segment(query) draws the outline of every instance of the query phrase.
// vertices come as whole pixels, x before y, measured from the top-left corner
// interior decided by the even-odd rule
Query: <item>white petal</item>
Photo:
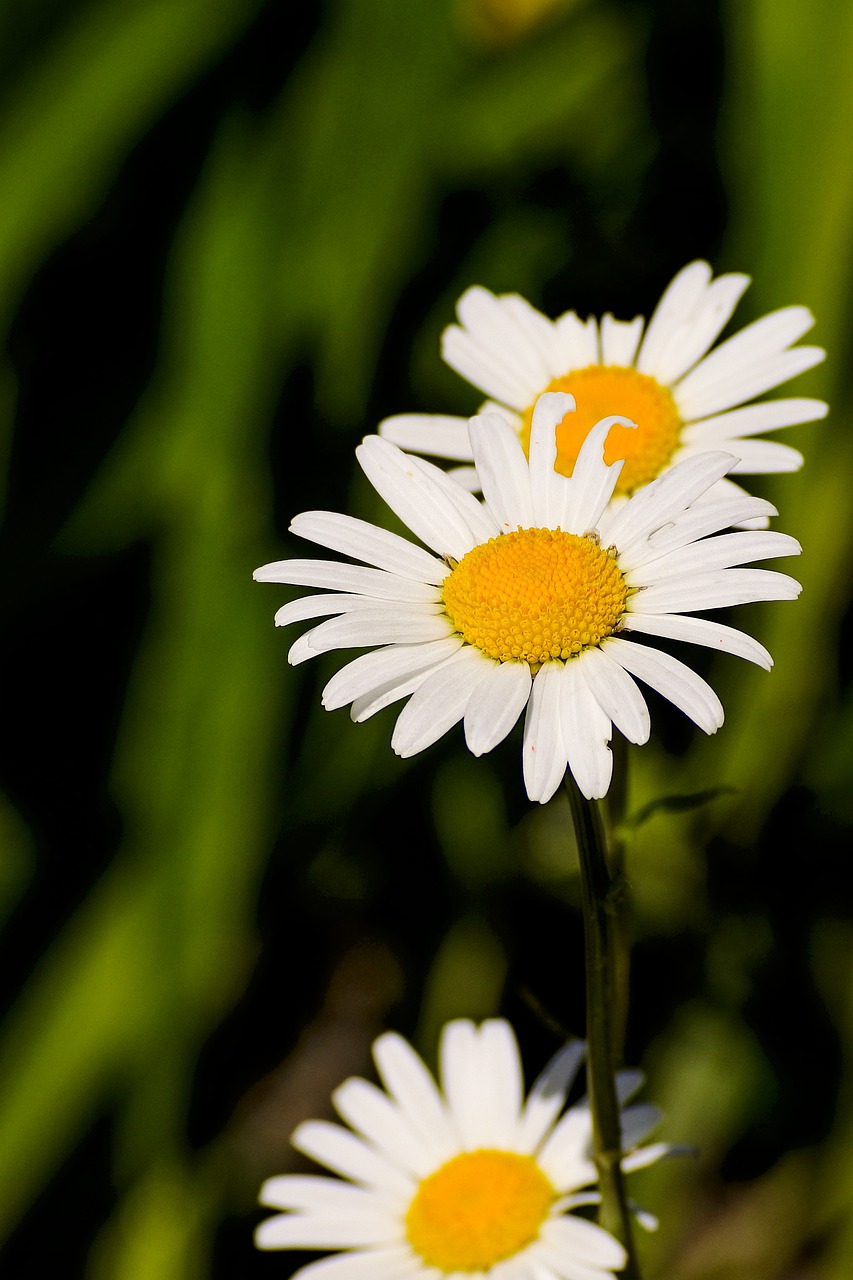
[[[563,517],[568,481],[554,469],[557,453],[556,428],[566,414],[575,410],[574,396],[559,392],[550,392],[540,396],[536,403],[531,424],[529,455],[530,488],[534,527],[555,529]]]
[[[436,1167],[459,1152],[458,1138],[453,1127],[448,1110],[431,1075],[423,1062],[404,1038],[391,1031],[380,1036],[373,1044],[373,1054],[379,1074],[386,1089],[397,1102],[409,1123],[433,1153]]]
[[[548,371],[542,356],[518,324],[511,310],[502,306],[500,300],[483,287],[475,286],[464,293],[456,306],[461,326],[450,325],[442,334],[442,355],[446,362],[464,377],[486,393],[517,409],[522,409],[533,401],[549,380]]]
[[[599,1265],[610,1268],[618,1268],[624,1265],[626,1258],[624,1249],[610,1234],[595,1224],[576,1216],[562,1216],[548,1219],[543,1226],[543,1238],[556,1249],[583,1263]]]
[[[561,345],[565,353],[565,366],[562,372],[566,373],[582,368],[600,363],[600,356],[598,326],[594,317],[589,317],[585,322],[581,322],[575,312],[568,312],[559,317],[555,322]]]
[[[555,323],[545,316],[517,294],[501,295],[499,300],[504,312],[512,316],[517,325],[526,335],[530,342],[536,349],[544,363],[545,378],[543,385],[566,372],[564,344]]]
[[[430,581],[418,581],[383,570],[348,564],[344,562],[294,558],[265,565],[255,570],[253,576],[258,581],[317,587],[335,591],[344,591],[371,596],[377,599],[408,601],[430,601],[435,599],[435,584]],[[444,576],[448,573],[445,565]]]
[[[721,277],[709,284],[692,316],[674,331],[655,363],[655,377],[662,384],[668,386],[681,377],[709,350],[729,319],[749,282],[749,276],[730,274]]]
[[[628,322],[615,320],[611,313],[606,313],[602,318],[600,327],[601,335],[601,363],[606,366],[615,366],[632,367],[642,333],[644,321],[641,315]]]
[[[656,376],[657,363],[675,333],[694,315],[711,280],[711,269],[705,261],[694,261],[680,271],[666,288],[650,320],[637,358],[636,367],[642,373]]]
[[[513,1149],[529,1154],[533,1153],[546,1136],[562,1108],[586,1051],[586,1044],[580,1040],[575,1040],[557,1052],[534,1083],[528,1095],[513,1144]]]
[[[417,465],[417,460],[378,436],[368,436],[356,450],[356,456],[369,481],[391,509],[425,544],[442,555],[450,555],[459,561],[475,544],[476,540],[456,507],[441,487]]]
[[[286,1210],[298,1210],[309,1211],[315,1214],[330,1211],[346,1214],[354,1209],[369,1206],[371,1211],[375,1213],[377,1205],[381,1208],[399,1204],[399,1197],[353,1185],[327,1176],[286,1174],[274,1176],[265,1180],[259,1194],[259,1203],[264,1206]]]
[[[463,718],[467,703],[476,685],[484,676],[482,661],[483,655],[471,646],[465,646],[445,662],[440,669],[434,672],[417,688],[397,719],[391,741],[392,749],[403,758],[411,757],[433,744]]]
[[[592,1156],[592,1123],[588,1100],[575,1104],[559,1121],[537,1154],[537,1161],[558,1192],[572,1191],[596,1181],[597,1175]]]
[[[446,565],[421,548],[393,533],[363,520],[336,512],[310,511],[296,516],[291,523],[289,531],[298,536],[394,574],[423,583],[440,584],[446,574]]]
[[[473,466],[463,467],[459,467],[449,468],[447,472],[448,477],[458,484],[468,492],[473,494],[480,493],[480,479],[476,468]]]
[[[415,693],[427,679],[453,661],[454,656],[462,645],[457,645],[453,652],[437,662],[433,662],[419,670],[410,673],[406,676],[395,677],[388,680],[353,700],[350,713],[352,720],[357,723],[362,723],[386,707]]]
[[[405,1237],[402,1217],[395,1218],[386,1213],[373,1214],[361,1209],[353,1215],[335,1214],[312,1215],[297,1213],[282,1214],[266,1220],[257,1229],[256,1242],[259,1248],[282,1248],[312,1250],[363,1247],[395,1243]]]
[[[471,457],[466,418],[448,415],[408,413],[390,416],[382,420],[377,427],[377,433],[407,452],[419,453],[452,460],[469,461]]]
[[[733,568],[670,577],[665,582],[645,588],[629,599],[627,608],[630,612],[659,614],[721,608],[764,600],[796,599],[801,594],[801,584],[788,575],[769,570],[746,568]]]
[[[656,690],[677,707],[707,733],[714,733],[722,725],[724,718],[722,705],[711,687],[696,673],[669,654],[611,636],[602,645],[606,652],[630,673]]]
[[[707,448],[722,447],[721,442],[755,435],[824,418],[828,412],[828,405],[820,400],[808,398],[789,398],[768,401],[737,409],[689,423],[681,432],[681,440],[685,443],[701,443]]]
[[[729,474],[776,474],[796,472],[802,467],[804,459],[802,453],[790,446],[772,441],[754,440],[735,440],[727,443],[724,448],[738,457],[739,461]]]
[[[413,1180],[397,1169],[385,1158],[343,1127],[324,1121],[308,1121],[298,1126],[291,1138],[291,1143],[296,1149],[337,1173],[357,1183],[384,1191],[401,1194],[412,1194]]]
[[[629,741],[638,744],[646,743],[650,735],[650,717],[645,699],[631,676],[601,648],[593,647],[584,651],[577,661],[587,684],[603,711]]]
[[[687,1154],[687,1150],[665,1142],[658,1142],[641,1147],[625,1156],[621,1162],[622,1167],[625,1172],[632,1172],[638,1169],[646,1167],[670,1155]]]
[[[791,347],[815,322],[807,308],[796,306],[778,310],[751,324],[718,347],[672,389],[683,421],[709,416],[740,404],[786,381],[825,358],[824,350],[812,347]]]
[[[625,580],[630,588],[651,586],[677,575],[705,572],[740,565],[754,561],[796,555],[802,551],[797,539],[775,531],[739,531],[720,535],[689,544],[666,554],[638,568],[625,571]]]
[[[624,458],[607,465],[604,460],[604,447],[611,428],[615,425],[636,429],[637,424],[622,415],[611,415],[599,421],[588,433],[582,444],[571,478],[563,487],[563,504],[559,522],[564,531],[582,534],[596,527],[610,499],[624,464]]]
[[[603,545],[616,544],[622,557],[629,548],[662,527],[682,512],[731,469],[735,461],[730,454],[710,452],[686,459],[636,492],[628,501],[616,509],[609,509],[598,523]]]
[[[390,681],[404,679],[421,671],[428,670],[458,650],[463,643],[461,636],[453,635],[442,639],[414,645],[392,645],[360,655],[339,670],[329,681],[322,692],[322,704],[327,711],[337,709],[375,690]]]
[[[332,593],[322,593],[309,596],[301,597],[279,608],[274,617],[275,626],[282,627],[300,621],[366,609],[375,609],[381,606],[381,602],[375,598],[363,595]]]
[[[486,506],[455,481],[444,471],[422,458],[415,457],[410,460],[441,490],[459,513],[476,542],[484,542],[497,535],[499,531],[496,521]]]
[[[612,734],[611,720],[602,709],[582,677],[580,660],[574,658],[564,665],[561,686],[561,725],[568,765],[583,795],[588,799],[598,799],[606,794],[611,781],[613,761],[609,745]]]
[[[548,662],[542,666],[533,681],[525,719],[523,749],[523,775],[529,799],[545,803],[551,798],[563,779],[568,763],[561,730],[560,689],[562,663]]]
[[[745,495],[741,490],[732,495],[698,502],[650,534],[644,542],[634,545],[620,559],[620,566],[625,572],[655,560],[668,553],[724,529],[750,521],[767,519],[778,514],[776,508],[766,500]]]
[[[486,1111],[483,1102],[484,1087],[478,1041],[478,1031],[473,1022],[467,1019],[454,1019],[443,1027],[440,1045],[441,1083],[462,1149],[469,1151],[491,1144],[484,1132]]]
[[[517,433],[506,423],[493,414],[480,414],[471,419],[469,425],[471,444],[485,501],[502,532],[512,531],[518,528],[532,528],[534,523],[528,464]]]
[[[317,654],[343,648],[355,648],[392,643],[411,644],[441,639],[453,634],[453,630],[444,612],[435,612],[432,606],[420,606],[420,612],[405,611],[399,606],[392,611],[385,607],[360,610],[356,613],[340,615],[320,624],[300,637],[289,650],[288,660],[292,665],[296,665]]]
[[[625,630],[697,644],[742,658],[770,671],[773,665],[773,659],[765,647],[745,633],[720,623],[702,618],[675,614],[659,615],[628,613],[624,621]]]
[[[425,1146],[404,1113],[384,1092],[368,1081],[352,1077],[334,1091],[332,1100],[341,1117],[361,1136],[398,1168],[419,1180],[433,1171],[432,1151]]]
[[[479,1029],[480,1088],[482,1093],[483,1138],[499,1149],[509,1149],[516,1133],[523,1100],[523,1075],[518,1045],[514,1032],[507,1021],[493,1017],[481,1023]]]
[[[468,749],[476,756],[489,752],[510,733],[528,702],[532,682],[529,664],[522,662],[493,663],[473,692],[465,710],[464,729]]]
[[[434,1269],[427,1269],[420,1259],[415,1256],[409,1245],[393,1245],[374,1249],[363,1249],[343,1254],[324,1257],[301,1268],[292,1275],[291,1280],[440,1280],[440,1273]]]

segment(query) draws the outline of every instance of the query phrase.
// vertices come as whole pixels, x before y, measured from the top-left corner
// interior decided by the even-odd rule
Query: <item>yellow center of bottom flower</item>
[[[613,556],[591,538],[549,529],[520,529],[479,544],[463,557],[444,581],[442,590],[446,612],[455,629],[466,641],[497,661],[523,660],[536,668],[550,659],[568,659],[586,647],[596,645],[615,630],[624,609],[628,588]]]
[[[603,418],[614,415],[624,416],[637,423],[637,429],[614,425],[608,434],[604,455],[608,466],[620,459],[626,460],[616,486],[616,492],[629,493],[655,478],[671,458],[678,441],[682,423],[670,391],[653,378],[626,367],[593,365],[553,380],[544,391],[571,393],[576,400],[576,411],[567,413],[556,429],[557,453],[555,468],[561,474],[571,476],[581,447],[592,427]],[[529,452],[529,441],[534,405],[523,413],[521,437],[525,452]]]
[[[485,1270],[505,1258],[511,1257],[534,1240],[554,1198],[555,1191],[532,1157],[504,1151],[484,1149],[458,1155],[420,1183],[405,1219],[408,1241],[427,1264],[447,1272]]]

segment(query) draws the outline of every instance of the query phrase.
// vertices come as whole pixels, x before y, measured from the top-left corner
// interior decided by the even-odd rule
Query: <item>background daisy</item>
[[[339,1176],[339,1180],[309,1175],[282,1175],[265,1180],[259,1197],[264,1206],[285,1211],[263,1221],[255,1234],[260,1249],[342,1250],[336,1260],[325,1259],[298,1269],[296,1277],[322,1276],[332,1280],[426,1280],[468,1274],[500,1280],[598,1280],[622,1268],[626,1252],[612,1236],[570,1210],[595,1201],[596,1172],[591,1153],[591,1116],[586,1099],[563,1111],[583,1055],[583,1042],[573,1042],[556,1054],[524,1098],[519,1048],[510,1023],[496,1017],[478,1025],[461,1018],[445,1025],[440,1042],[440,1089],[405,1038],[386,1032],[373,1044],[373,1057],[385,1092],[363,1079],[349,1079],[333,1093],[333,1104],[350,1129],[324,1121],[304,1121],[292,1135],[293,1146]],[[621,1110],[625,1172],[648,1165],[673,1149],[665,1143],[640,1145],[661,1118],[655,1106],[634,1103]],[[626,1103],[643,1083],[640,1073],[622,1070],[616,1078],[620,1104]]]
[[[772,661],[762,645],[725,625],[692,616],[694,612],[762,599],[792,599],[800,586],[786,574],[738,567],[755,560],[799,553],[799,543],[782,533],[745,531],[719,535],[721,528],[773,510],[765,501],[741,496],[707,499],[707,492],[734,464],[729,454],[705,452],[682,462],[617,510],[607,508],[623,462],[605,464],[602,454],[613,419],[604,419],[587,435],[570,479],[555,471],[555,426],[575,409],[564,392],[541,396],[534,411],[529,463],[507,422],[489,413],[472,419],[469,431],[484,494],[482,503],[434,467],[375,435],[356,450],[364,473],[394,512],[439,558],[375,526],[328,512],[306,513],[294,519],[290,531],[362,561],[363,565],[298,559],[275,562],[255,570],[256,580],[325,587],[327,595],[303,597],[277,611],[277,625],[334,614],[301,636],[289,650],[292,664],[332,649],[384,646],[347,664],[326,686],[322,701],[329,710],[352,702],[352,719],[363,720],[394,701],[409,698],[393,729],[392,746],[403,757],[423,751],[462,719],[468,747],[476,756],[491,750],[507,735],[526,708],[522,765],[529,798],[544,802],[553,796],[568,766],[586,797],[602,797],[610,787],[612,724],[634,743],[646,742],[650,729],[647,707],[633,677],[656,689],[710,734],[723,723],[723,708],[706,680],[669,654],[625,638],[631,631],[707,645],[769,667]]]
[[[732,475],[794,471],[803,463],[802,455],[790,446],[755,437],[825,416],[827,404],[809,397],[748,403],[825,359],[819,347],[794,345],[815,322],[807,307],[787,306],[751,324],[710,352],[750,281],[747,275],[731,273],[714,279],[708,263],[696,260],[680,271],[667,288],[647,325],[642,316],[622,322],[607,314],[581,321],[573,310],[551,321],[517,294],[496,295],[481,287],[468,288],[457,304],[459,324],[447,327],[441,339],[444,361],[491,398],[482,409],[501,414],[528,446],[534,404],[543,391],[572,393],[578,408],[558,425],[556,468],[570,476],[583,440],[597,421],[609,414],[625,415],[639,425],[634,433],[617,426],[609,434],[605,458],[626,460],[616,487],[618,493],[630,493],[689,456],[707,449],[720,449],[735,455]],[[455,460],[473,459],[465,418],[442,415],[400,414],[383,420],[378,432],[407,450]],[[455,476],[476,489],[476,471],[458,469]]]

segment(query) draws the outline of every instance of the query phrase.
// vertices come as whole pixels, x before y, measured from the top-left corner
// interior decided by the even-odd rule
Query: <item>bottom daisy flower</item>
[[[584,1043],[575,1040],[555,1055],[524,1100],[519,1049],[509,1023],[493,1018],[479,1025],[459,1019],[444,1026],[440,1048],[441,1092],[420,1057],[400,1035],[386,1032],[376,1040],[372,1052],[385,1091],[363,1079],[350,1078],[333,1093],[334,1106],[350,1128],[323,1121],[306,1121],[292,1134],[292,1145],[341,1177],[285,1175],[270,1178],[261,1186],[260,1203],[283,1212],[261,1222],[254,1239],[259,1249],[342,1250],[296,1271],[301,1280],[437,1280],[449,1276],[501,1280],[603,1280],[626,1265],[625,1249],[608,1232],[570,1210],[596,1202],[591,1116],[586,1099],[561,1114],[584,1053]],[[635,1103],[621,1111],[625,1172],[648,1164],[673,1150],[664,1142],[637,1147],[660,1118],[656,1107]],[[620,1105],[630,1098],[643,1081],[638,1071],[616,1073]]]

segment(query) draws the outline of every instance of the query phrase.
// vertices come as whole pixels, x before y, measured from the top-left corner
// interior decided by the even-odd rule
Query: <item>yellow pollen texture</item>
[[[466,641],[497,661],[525,661],[536,669],[550,659],[568,659],[613,633],[624,609],[628,588],[613,556],[590,538],[549,529],[520,529],[482,543],[466,554],[444,581],[442,590],[446,612],[456,630]]]
[[[519,1252],[536,1238],[556,1193],[532,1157],[504,1151],[484,1149],[456,1156],[420,1183],[406,1216],[406,1231],[411,1245],[427,1264],[448,1272],[481,1271]]]
[[[616,486],[616,492],[629,493],[654,479],[669,461],[677,445],[682,424],[670,391],[652,378],[628,367],[594,365],[555,379],[544,390],[570,393],[576,398],[576,411],[567,413],[557,428],[557,457],[555,468],[562,475],[571,476],[581,447],[592,427],[603,418],[614,415],[624,416],[637,423],[637,429],[614,425],[608,434],[604,455],[608,465],[620,459],[626,460]],[[525,452],[529,452],[530,432],[534,405],[524,412],[521,437]]]

